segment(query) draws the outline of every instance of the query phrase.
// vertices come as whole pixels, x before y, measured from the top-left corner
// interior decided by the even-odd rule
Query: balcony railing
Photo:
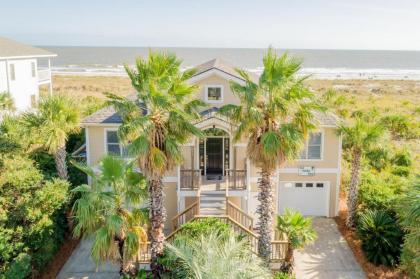
[[[232,169],[227,169],[225,172],[226,175],[224,176],[222,181],[220,190],[226,189],[227,185],[229,191],[233,191],[246,190],[247,188],[247,174],[246,170]],[[202,185],[202,177],[200,169],[180,169],[180,184],[181,182],[180,189],[182,191],[196,191],[200,189]]]
[[[49,83],[51,80],[51,73],[50,69],[38,69],[38,83],[40,84]]]
[[[226,174],[227,184],[229,188],[229,190],[246,190],[247,186],[247,175],[246,170],[230,169],[226,169]]]
[[[180,189],[186,191],[196,191],[200,188],[201,182],[201,170],[197,169],[181,169],[180,172],[181,177],[180,182],[181,182]]]

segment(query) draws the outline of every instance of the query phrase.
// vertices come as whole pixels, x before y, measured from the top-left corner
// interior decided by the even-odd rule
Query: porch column
[[[250,210],[251,194],[251,169],[250,162],[249,158],[246,158],[246,176],[247,194],[247,207],[246,211],[249,215],[250,214]]]
[[[52,89],[53,91],[52,84],[52,79],[51,66],[51,62],[49,57],[48,62],[49,76],[50,80],[49,85],[49,93],[51,97],[52,94]]]

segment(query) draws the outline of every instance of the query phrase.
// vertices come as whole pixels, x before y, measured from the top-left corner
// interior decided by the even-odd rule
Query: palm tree
[[[70,134],[79,132],[80,128],[80,116],[78,108],[75,102],[67,96],[61,95],[55,95],[41,98],[36,111],[26,112],[23,116],[23,122],[36,143],[39,143],[47,149],[49,153],[54,156],[57,173],[60,178],[64,179],[68,178],[66,158],[66,142]]]
[[[2,110],[9,111],[14,111],[15,109],[14,102],[12,96],[7,92],[0,92],[0,111],[4,111]]]
[[[171,278],[212,278],[216,279],[229,278],[272,278],[272,274],[261,259],[252,253],[249,248],[249,244],[246,239],[238,240],[238,237],[232,232],[227,236],[218,234],[213,232],[208,235],[202,235],[192,238],[184,237],[176,238],[173,244],[166,244],[168,261],[173,264],[171,271]]]
[[[403,264],[403,268],[407,271],[412,278],[416,278],[420,277],[420,205],[419,201],[420,195],[420,176],[417,174],[412,186],[407,189],[406,195],[404,195],[398,208],[398,212],[400,216],[401,223],[406,232],[404,239],[403,250],[401,257],[401,260]]]
[[[100,160],[98,173],[89,167],[75,162],[73,164],[92,178],[92,185],[82,185],[75,188],[72,192],[81,196],[74,203],[72,211],[76,224],[73,232],[76,237],[93,235],[92,257],[97,264],[109,260],[120,264],[120,274],[129,273],[136,274],[136,258],[140,249],[144,248],[147,238],[146,226],[148,221],[148,211],[141,208],[147,198],[147,185],[143,175],[135,171],[132,162],[127,162],[119,158],[108,156]]]
[[[129,152],[137,157],[139,167],[148,180],[150,201],[151,243],[152,262],[151,266],[154,272],[158,272],[157,257],[163,253],[165,236],[163,231],[166,218],[166,212],[164,206],[163,185],[162,181],[164,173],[182,162],[181,145],[186,143],[191,136],[201,136],[202,132],[191,123],[199,117],[198,109],[205,105],[201,101],[193,99],[196,87],[185,82],[193,75],[194,70],[179,71],[181,62],[175,55],[150,52],[147,60],[137,59],[136,64],[136,69],[132,69],[126,65],[125,69],[137,93],[137,101],[133,101],[111,94],[106,94],[110,98],[109,103],[115,107],[121,117],[123,122],[119,129],[119,137],[126,143],[130,143]]]
[[[349,191],[347,197],[348,216],[347,217],[346,223],[348,227],[355,227],[355,219],[358,202],[358,188],[360,177],[360,164],[363,153],[368,151],[377,146],[380,142],[381,137],[383,136],[384,130],[381,124],[373,123],[359,117],[355,119],[354,124],[348,125],[341,124],[338,131],[343,135],[345,147],[349,149],[351,156],[351,177]]]
[[[276,229],[285,235],[289,241],[288,248],[285,260],[285,264],[286,264],[284,268],[291,272],[293,265],[293,250],[300,248],[315,241],[317,235],[312,226],[312,220],[309,218],[305,218],[301,213],[294,211],[290,209],[286,209],[283,215],[277,215],[277,224]]]
[[[273,226],[274,202],[272,179],[275,169],[289,159],[295,159],[301,150],[304,140],[307,136],[309,131],[316,128],[313,112],[321,107],[314,101],[314,94],[303,85],[304,78],[297,79],[295,76],[301,67],[300,61],[285,54],[278,58],[273,49],[269,48],[263,59],[264,70],[257,83],[253,81],[246,71],[236,70],[245,81],[244,85],[236,83],[231,84],[232,91],[240,98],[240,105],[229,104],[221,108],[220,113],[230,118],[238,127],[235,132],[235,141],[244,137],[248,138],[247,153],[249,158],[257,167],[261,168],[261,177],[258,181],[259,187],[259,193],[258,197],[259,203],[257,211],[259,215],[258,229],[260,234],[259,243],[259,254],[268,262],[270,254],[270,248]]]

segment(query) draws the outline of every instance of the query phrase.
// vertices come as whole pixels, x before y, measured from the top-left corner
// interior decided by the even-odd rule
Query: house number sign
[[[298,168],[298,175],[301,176],[311,176],[315,175],[315,167],[313,166],[302,166]]]

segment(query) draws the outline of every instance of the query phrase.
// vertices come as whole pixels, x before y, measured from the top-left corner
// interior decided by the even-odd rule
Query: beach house
[[[193,124],[205,133],[205,138],[191,138],[190,142],[182,147],[184,159],[183,163],[167,173],[164,178],[165,188],[165,204],[168,216],[166,227],[169,231],[197,215],[228,215],[237,222],[248,228],[255,227],[258,187],[259,169],[251,163],[246,154],[247,140],[233,141],[234,124],[217,113],[219,108],[226,104],[239,102],[238,98],[231,91],[229,82],[245,83],[244,81],[229,64],[218,59],[214,59],[196,67],[197,71],[189,82],[198,86],[197,97],[205,101],[209,106],[201,112],[201,119]],[[277,168],[274,184],[276,213],[281,214],[287,208],[295,209],[306,215],[332,217],[337,215],[340,183],[341,139],[337,132],[337,119],[334,115],[325,113],[316,113],[320,128],[311,133],[299,158]],[[127,157],[126,148],[119,142],[117,132],[121,119],[113,107],[106,107],[85,118],[82,124],[85,129],[87,164],[94,167],[105,154]],[[126,98],[135,98],[135,95],[130,95]]]
[[[21,111],[33,107],[39,96],[39,87],[42,85],[48,86],[51,93],[52,89],[51,66],[51,58],[57,55],[46,50],[27,45],[2,37],[0,37],[0,92],[8,92],[12,96],[16,110]]]

